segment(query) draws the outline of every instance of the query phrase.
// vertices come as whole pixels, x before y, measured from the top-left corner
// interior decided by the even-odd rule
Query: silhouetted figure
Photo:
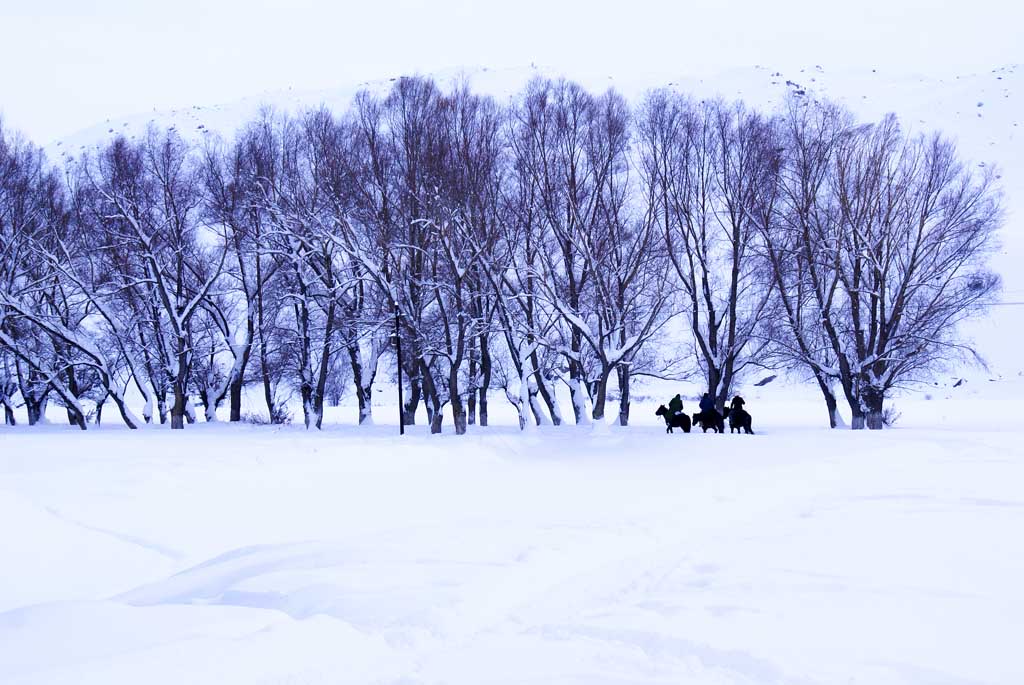
[[[737,395],[730,401],[730,406],[725,409],[724,416],[729,422],[730,432],[744,432],[748,434],[753,434],[751,415],[744,408],[745,402],[742,397]]]
[[[664,405],[660,405],[656,411],[656,416],[662,416],[666,423],[666,433],[672,433],[674,428],[682,428],[685,433],[689,433],[691,429],[691,421],[689,416],[684,413],[674,414],[668,409]]]
[[[709,393],[705,392],[702,397],[699,403],[699,407],[702,413],[709,410],[715,410],[715,402]]]

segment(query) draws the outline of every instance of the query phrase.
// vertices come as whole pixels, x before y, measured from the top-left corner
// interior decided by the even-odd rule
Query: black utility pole
[[[402,364],[400,330],[400,312],[398,307],[397,300],[393,300],[395,327],[394,338],[395,336],[397,368],[398,395],[399,413],[399,421],[400,435],[404,435],[404,409]]]

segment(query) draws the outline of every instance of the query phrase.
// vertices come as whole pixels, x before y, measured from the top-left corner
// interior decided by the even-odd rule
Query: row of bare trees
[[[999,285],[984,263],[1002,218],[994,173],[964,165],[948,138],[903,133],[893,116],[864,126],[839,107],[796,96],[772,116],[722,101],[698,101],[669,90],[651,91],[635,109],[613,90],[597,96],[568,81],[535,80],[506,107],[461,85],[443,93],[430,78],[400,78],[386,96],[362,92],[342,115],[319,108],[293,117],[265,110],[228,143],[212,138],[193,145],[171,130],[150,129],[142,140],[116,139],[54,170],[28,141],[0,132],[0,403],[10,424],[19,401],[34,424],[54,400],[80,428],[111,399],[128,427],[169,420],[174,429],[194,420],[197,402],[210,422],[226,402],[232,422],[241,419],[246,398],[261,396],[259,412],[275,422],[286,421],[289,398],[299,397],[306,427],[321,427],[325,402],[345,378],[358,402],[360,423],[372,421],[373,389],[382,361],[401,341],[405,422],[414,423],[421,402],[433,433],[449,414],[457,433],[488,420],[488,399],[498,390],[517,408],[521,427],[564,422],[557,396],[567,390],[574,422],[604,421],[609,400],[618,398],[618,421],[629,423],[631,385],[638,374],[674,378],[697,373],[721,407],[752,367],[788,367],[815,379],[835,427],[839,394],[848,403],[855,427],[881,428],[883,402],[895,387],[921,378],[966,348],[955,325],[990,302]]]

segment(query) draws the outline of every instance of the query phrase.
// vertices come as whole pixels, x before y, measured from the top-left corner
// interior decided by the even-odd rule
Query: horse
[[[723,418],[728,419],[730,429],[730,433],[737,432],[744,432],[748,434],[753,434],[751,423],[751,415],[740,406],[738,406],[734,409],[727,407],[724,409]]]
[[[676,415],[671,414],[663,404],[655,412],[656,416],[663,416],[666,423],[666,433],[673,433],[673,428],[682,428],[685,433],[689,433],[691,429],[691,423],[690,418],[687,414],[683,413]]]
[[[724,433],[724,423],[722,415],[714,409],[704,411],[693,414],[693,425],[699,425],[705,433],[708,429],[712,429],[718,433]]]

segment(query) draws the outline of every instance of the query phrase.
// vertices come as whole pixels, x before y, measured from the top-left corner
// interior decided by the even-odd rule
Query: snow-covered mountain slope
[[[1024,330],[1024,271],[1018,267],[1024,256],[1024,104],[1021,100],[1021,66],[999,65],[987,71],[939,74],[900,73],[869,67],[835,72],[820,64],[793,71],[777,70],[765,64],[713,74],[695,75],[680,66],[677,78],[667,77],[665,67],[657,74],[564,73],[555,69],[532,66],[523,68],[451,70],[432,75],[445,88],[464,78],[477,90],[506,101],[535,76],[570,77],[595,92],[613,87],[636,103],[649,88],[668,86],[703,97],[742,99],[751,105],[770,111],[781,103],[789,91],[803,91],[807,97],[826,97],[843,103],[865,121],[876,120],[888,112],[896,113],[907,130],[924,132],[940,130],[958,140],[962,155],[976,165],[997,165],[1005,193],[1007,220],[993,265],[1004,277],[1003,303],[993,309],[988,319],[970,324],[966,331],[990,366],[986,369],[956,369],[956,376],[1003,378],[1024,375],[1024,367],[1016,348],[1016,334]],[[354,94],[364,88],[385,94],[395,78],[351,84],[327,90],[266,92],[231,103],[189,107],[108,120],[46,146],[51,159],[60,160],[120,134],[130,137],[142,135],[149,124],[177,129],[185,137],[197,139],[216,133],[228,139],[264,105],[291,112],[323,104],[337,112],[346,109]]]

